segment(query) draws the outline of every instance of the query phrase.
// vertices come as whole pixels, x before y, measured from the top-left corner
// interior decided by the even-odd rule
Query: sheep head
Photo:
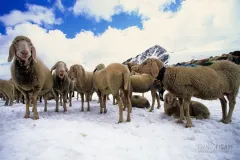
[[[81,65],[75,64],[76,65],[72,65],[69,70],[69,75],[70,79],[74,80],[75,79],[79,79],[80,77],[79,76],[84,79],[85,77],[85,71],[83,67]]]
[[[60,61],[56,62],[56,64],[51,68],[51,72],[54,70],[56,70],[56,75],[61,79],[62,79],[66,76],[68,75],[68,70],[66,65],[63,61]]]
[[[139,65],[140,66],[136,69],[136,73],[137,72],[141,74],[146,73],[146,74],[150,74],[152,76],[156,78],[157,77],[159,72],[164,66],[163,62],[161,60],[154,58],[149,58],[147,59]]]
[[[28,37],[22,36],[17,36],[12,42],[12,43],[9,49],[9,53],[8,62],[11,62],[14,56],[16,56],[16,59],[24,62],[24,66],[26,66],[28,63],[30,58],[32,58],[36,63],[36,50],[31,41]]]
[[[102,62],[101,64],[98,64],[94,70],[93,72],[95,72],[101,70],[105,68],[105,66]]]
[[[169,92],[164,96],[164,111],[165,113],[169,113],[169,112],[172,108],[180,106],[178,104],[178,100],[177,99],[174,95]]]

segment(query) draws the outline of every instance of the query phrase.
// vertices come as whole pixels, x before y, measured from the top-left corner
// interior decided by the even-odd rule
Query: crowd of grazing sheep
[[[8,62],[13,61],[11,65],[11,80],[0,80],[0,98],[6,100],[5,105],[12,106],[15,98],[17,103],[25,101],[26,109],[24,118],[30,118],[30,113],[29,106],[33,104],[32,112],[34,112],[33,119],[39,119],[37,108],[37,99],[43,97],[44,101],[44,111],[47,112],[47,101],[54,98],[56,102],[55,112],[59,112],[59,100],[66,113],[67,109],[67,104],[69,100],[69,107],[72,107],[72,98],[75,92],[81,96],[81,111],[84,111],[84,94],[86,97],[87,107],[87,111],[90,111],[90,103],[93,93],[97,93],[100,106],[100,113],[107,113],[106,100],[110,94],[113,96],[114,104],[116,99],[119,109],[119,118],[118,123],[123,122],[123,112],[127,107],[127,122],[131,122],[131,117],[132,107],[145,108],[149,108],[150,113],[154,110],[155,100],[157,100],[157,108],[160,108],[160,100],[164,101],[164,113],[169,116],[173,115],[175,118],[179,118],[177,122],[182,123],[185,118],[187,119],[186,127],[192,127],[192,122],[190,116],[200,119],[209,118],[210,112],[206,106],[196,101],[191,101],[192,97],[208,100],[212,100],[219,99],[222,107],[222,117],[221,121],[229,124],[232,120],[232,115],[236,102],[236,98],[240,83],[240,67],[236,64],[227,60],[213,61],[213,63],[207,66],[198,65],[194,67],[176,66],[171,66],[165,67],[161,60],[153,58],[149,58],[140,64],[131,62],[121,63],[112,63],[107,66],[100,64],[92,71],[86,71],[82,65],[78,64],[74,64],[68,68],[65,62],[58,60],[50,70],[37,56],[35,47],[29,38],[25,36],[16,36],[9,48],[9,53]],[[151,91],[152,102],[151,107],[148,101],[144,96],[132,95],[133,92],[143,93]],[[227,115],[227,102],[224,96],[226,96],[229,102],[229,110]],[[163,94],[165,90],[168,91],[163,100]]]

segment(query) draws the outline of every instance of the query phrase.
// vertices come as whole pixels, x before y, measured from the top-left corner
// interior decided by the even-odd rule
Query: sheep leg
[[[107,95],[107,100],[110,100],[109,95]]]
[[[24,98],[26,102],[26,109],[24,118],[29,118],[30,116],[30,112],[29,108],[30,106],[30,102],[29,97],[26,96],[28,95],[24,95]]]
[[[12,106],[13,104],[14,98],[13,95],[10,99],[10,103],[9,106]]]
[[[221,122],[222,122],[226,119],[227,111],[227,102],[225,98],[223,97],[218,99],[220,100],[221,103],[222,111],[222,117]]]
[[[116,105],[116,100],[114,96],[113,97],[113,105]]]
[[[184,109],[186,113],[186,118],[187,122],[185,127],[188,128],[192,127],[192,123],[189,111],[189,107],[190,101],[192,99],[188,98],[185,98],[184,101]]]
[[[226,124],[233,122],[232,121],[232,114],[234,110],[236,102],[236,95],[238,94],[228,94],[227,96],[229,103],[229,109],[226,119],[222,122]]]
[[[72,96],[73,98],[75,95],[74,90]],[[78,96],[77,99],[78,101]]]
[[[3,105],[8,106],[9,102],[9,100],[8,96],[5,96],[6,98],[5,104]]]
[[[127,122],[130,122],[131,121],[131,117],[130,114],[132,111],[132,106],[131,102],[130,93],[127,91],[123,91],[124,93],[124,98],[126,102],[125,105],[126,105],[128,110],[126,111],[128,111],[127,114]]]
[[[90,111],[90,106],[89,102],[90,98],[90,94],[88,92],[86,95],[86,99],[88,104],[87,111]]]
[[[158,94],[157,93],[156,91],[156,95],[157,105],[157,109],[160,109],[161,105],[160,104],[160,99]]]
[[[64,92],[66,93],[63,93],[63,104],[64,112],[68,111],[67,110],[66,104],[67,102],[67,98],[68,92]]]
[[[82,105],[81,107],[81,111],[84,111],[84,93],[80,93]]]
[[[69,93],[69,107],[72,107],[72,96],[73,92],[71,90]]]
[[[106,104],[107,95],[103,95],[103,108],[102,109],[104,110],[103,113],[107,113]]]
[[[77,91],[77,101],[79,97],[79,93]]]
[[[55,112],[58,112],[59,111],[58,106],[59,108],[59,96],[60,95],[56,94],[55,101],[56,101],[56,105]]]
[[[60,105],[63,106],[62,98],[63,100],[62,95],[63,94],[60,94]]]
[[[144,97],[144,93],[142,93],[142,97]]]
[[[118,123],[124,122],[123,121],[123,103],[121,97],[118,95],[115,96],[117,101],[118,101],[119,113],[119,119]]]
[[[152,112],[154,109],[155,102],[156,96],[156,89],[155,91],[152,87],[151,89],[152,103],[151,107],[149,111],[150,112]]]
[[[102,114],[102,107],[103,109],[102,104],[103,106],[102,101],[102,93],[100,91],[96,91],[98,96],[98,99],[100,103],[100,114]]]
[[[44,112],[47,112],[47,100],[48,94],[46,94],[43,96],[44,102]]]
[[[184,117],[184,112],[183,103],[183,99],[181,98],[177,98],[179,99],[180,109],[180,116],[177,122],[178,123],[183,123]]]
[[[37,97],[35,94],[32,98],[33,106],[34,114],[34,118],[32,119],[36,120],[40,118],[39,117],[37,110]]]

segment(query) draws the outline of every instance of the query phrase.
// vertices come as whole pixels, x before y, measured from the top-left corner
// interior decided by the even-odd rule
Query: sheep
[[[173,115],[175,118],[179,118],[180,116],[180,106],[179,101],[174,95],[169,92],[164,96],[164,113],[169,116]],[[209,118],[210,114],[210,113],[207,107],[203,104],[199,102],[191,100],[189,106],[189,112],[190,116],[195,117],[197,119],[205,119]],[[186,113],[183,114],[186,115]]]
[[[29,105],[30,107],[30,102],[31,98],[33,102],[34,118],[32,119],[40,119],[37,110],[37,96],[42,95],[44,96],[45,104],[44,111],[47,111],[47,94],[51,91],[53,84],[53,79],[52,75],[50,71],[47,67],[40,59],[36,57],[36,50],[34,46],[29,38],[25,36],[16,36],[12,42],[9,49],[9,53],[8,62],[14,61],[11,65],[11,74],[12,80],[15,86],[24,96],[26,103],[26,110],[24,118],[29,118],[30,116]]]
[[[68,111],[67,110],[66,104],[67,102],[67,96],[69,92],[69,90],[71,91],[70,94],[69,98],[70,100],[70,107],[72,104],[71,105],[72,97],[73,84],[72,80],[68,77],[68,69],[65,62],[61,61],[59,61],[55,63],[55,64],[51,69],[51,74],[54,69],[55,71],[53,74],[53,86],[52,91],[55,97],[56,105],[55,112],[58,112],[59,100],[59,96],[60,94],[63,98],[63,104],[64,112]]]
[[[130,72],[131,74],[132,70],[131,71],[132,66],[134,66],[138,64],[134,62],[126,62],[122,64],[126,65]]]
[[[155,100],[157,99],[157,107],[159,110],[160,106],[161,108],[159,98],[155,88],[153,84],[155,80],[155,78],[148,74],[143,74],[139,75],[134,75],[130,76],[131,83],[130,92],[130,98],[132,94],[132,92],[144,93],[149,91],[150,89],[152,98],[152,104],[150,109],[149,112],[152,112],[154,109]]]
[[[0,80],[0,93],[3,93],[5,96],[6,100],[5,105],[7,105],[12,106],[13,104],[14,99],[15,95],[14,90],[15,92],[14,86],[10,80]],[[10,99],[10,103],[9,101]]]
[[[187,120],[186,127],[192,127],[192,123],[189,112],[189,104],[192,96],[194,97],[206,100],[212,100],[219,99],[221,103],[222,109],[222,117],[221,121],[226,124],[231,123],[232,119],[232,115],[236,102],[236,97],[238,93],[240,82],[240,67],[236,64],[232,62],[224,60],[218,61],[213,61],[211,65],[207,66],[185,67],[178,66],[176,67],[173,66],[165,67],[162,61],[154,58],[150,58],[141,63],[138,72],[142,73],[146,73],[151,75],[159,80],[162,84],[163,88],[167,90],[173,94],[179,99],[180,107],[180,117],[178,122],[183,123],[184,116],[183,105],[186,112],[186,118]],[[229,111],[226,115],[227,108],[226,107],[227,103],[224,96],[227,96],[229,103]]]
[[[81,111],[84,111],[84,94],[86,94],[87,103],[88,103],[87,111],[90,111],[89,97],[91,96],[94,90],[93,89],[93,72],[91,72],[85,71],[85,70],[82,65],[76,64],[75,64],[71,66],[69,71],[69,75],[72,80],[75,79],[76,81],[75,86],[78,92],[80,93],[81,99],[82,104]]]
[[[144,97],[137,95],[133,95],[131,98],[132,107],[143,108],[149,108],[150,106],[150,104],[148,100]]]
[[[106,104],[106,95],[111,94],[115,97],[118,102],[119,110],[119,118],[118,123],[124,122],[123,121],[123,103],[119,92],[122,91],[127,102],[128,113],[127,114],[127,122],[130,122],[131,120],[130,114],[131,110],[130,89],[130,72],[123,64],[117,63],[111,63],[106,68],[104,64],[100,64],[95,68],[93,76],[93,85],[95,89],[100,100],[100,113],[107,113]]]

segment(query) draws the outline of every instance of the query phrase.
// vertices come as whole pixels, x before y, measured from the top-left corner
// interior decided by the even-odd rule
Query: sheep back
[[[189,96],[187,97],[196,96],[194,97],[210,100],[216,99],[223,96],[223,93],[231,92],[234,88],[238,88],[240,84],[240,70],[239,66],[231,62],[227,61],[215,61],[212,65],[204,67],[205,66],[187,67],[168,67],[165,73],[163,83],[165,88],[178,97]]]

